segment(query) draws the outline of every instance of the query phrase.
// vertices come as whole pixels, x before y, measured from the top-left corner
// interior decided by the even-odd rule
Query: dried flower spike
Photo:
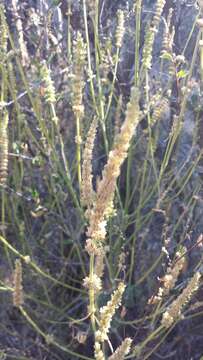
[[[197,1],[201,10],[203,10],[203,1],[201,0],[199,0]]]
[[[166,0],[157,0],[156,6],[155,13],[152,20],[151,25],[147,27],[145,35],[145,39],[144,44],[142,61],[145,69],[150,69],[151,67],[152,58],[153,46],[155,38],[155,34],[157,33],[160,20],[161,16]]]
[[[125,29],[124,24],[125,21],[124,17],[124,13],[123,11],[119,9],[117,13],[118,22],[115,36],[116,40],[116,47],[119,48],[122,46],[122,42],[124,34]]]
[[[15,262],[14,277],[14,283],[13,300],[13,305],[17,307],[18,307],[22,306],[23,302],[23,294],[22,277],[22,265],[20,260],[18,258]]]
[[[95,360],[105,360],[105,357],[103,352],[101,348],[101,344],[100,343],[96,341],[95,344],[95,351],[94,349]]]
[[[201,279],[201,274],[198,272],[193,275],[193,276],[186,287],[178,297],[177,299],[173,301],[171,305],[167,308],[163,315],[162,320],[161,322],[164,327],[169,328],[174,322],[180,318],[182,309],[190,300],[195,291],[197,291],[199,287],[200,277]]]
[[[5,10],[4,6],[2,4],[0,5],[1,11],[0,28],[0,52],[1,60],[2,62],[5,58],[7,54],[8,37],[8,33],[6,25]]]
[[[96,0],[88,0],[87,2],[89,13],[90,16],[93,17],[95,16],[96,12]]]
[[[84,110],[83,101],[82,96],[83,98],[84,78],[84,70],[86,54],[86,47],[83,40],[82,36],[80,32],[78,32],[77,35],[75,42],[74,40],[73,49],[73,73],[72,94],[72,105],[75,116],[80,118],[83,116]]]
[[[48,69],[46,62],[43,62],[40,69],[40,75],[42,80],[44,84],[44,91],[45,101],[48,103],[54,103],[56,102],[56,98],[54,85],[52,80],[51,78],[50,69]]]
[[[24,38],[24,34],[23,27],[21,19],[21,17],[18,12],[18,1],[16,0],[11,0],[12,6],[13,17],[15,18],[15,22],[17,31],[17,37],[20,50],[21,54],[22,64],[23,66],[27,66],[29,63],[29,57],[26,44]]]
[[[161,279],[162,285],[159,289],[157,295],[154,297],[152,297],[152,302],[150,303],[156,303],[161,300],[164,296],[168,295],[170,291],[174,288],[180,274],[184,269],[186,264],[186,259],[182,254],[187,250],[183,247],[181,251],[176,253],[177,260],[173,266],[169,266],[167,269],[167,273]]]
[[[162,12],[166,2],[166,0],[157,0],[155,13],[153,18],[152,25],[153,26],[157,28],[158,28]]]
[[[98,119],[94,118],[88,132],[84,150],[83,155],[82,174],[81,195],[81,200],[84,206],[86,206],[88,210],[92,205],[95,195],[93,190],[92,181],[92,164],[93,150],[96,133],[97,125],[97,120]]]
[[[125,355],[126,355],[130,352],[130,348],[132,343],[132,339],[130,338],[125,338],[122,343],[116,350],[108,359],[109,360],[124,360]]]
[[[149,125],[153,126],[159,121],[163,118],[164,118],[165,115],[170,112],[170,107],[169,100],[165,97],[163,97],[155,106],[151,120],[151,124]]]
[[[1,118],[0,129],[0,185],[6,185],[8,173],[8,135],[7,131],[8,127],[8,112],[6,111],[4,111]]]
[[[95,274],[100,278],[104,277],[103,276],[104,270],[104,263],[105,251],[102,247],[101,252],[101,253],[95,257]]]
[[[125,284],[121,282],[118,286],[118,287],[114,292],[111,297],[111,298],[107,303],[107,305],[103,306],[99,311],[100,316],[99,321],[99,328],[96,332],[96,341],[101,343],[108,339],[108,334],[110,327],[111,320],[119,306],[121,305],[121,301],[125,288]]]
[[[120,173],[120,169],[123,162],[126,159],[129,146],[130,146],[130,142],[134,134],[139,121],[139,97],[137,88],[132,88],[130,101],[127,106],[126,117],[121,129],[120,133],[116,137],[113,149],[110,151],[107,163],[104,168],[102,175],[102,179],[98,182],[97,191],[97,197],[90,216],[89,226],[87,234],[93,243],[91,248],[94,249],[93,242],[95,245],[95,247],[101,247],[105,239],[106,233],[106,229],[107,219],[106,215],[110,205],[111,205],[113,199],[116,186],[116,182],[118,177]]]

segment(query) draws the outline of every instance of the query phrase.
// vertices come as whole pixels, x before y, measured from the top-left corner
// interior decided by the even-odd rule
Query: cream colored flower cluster
[[[97,127],[97,121],[96,117],[95,117],[92,122],[90,128],[88,132],[84,150],[83,155],[82,174],[81,195],[81,200],[83,205],[87,207],[87,211],[86,213],[87,219],[89,216],[89,210],[93,203],[94,197],[95,199],[95,194],[93,190],[92,181],[92,159],[94,143]]]
[[[106,236],[106,230],[107,220],[106,215],[110,206],[111,206],[115,191],[117,178],[120,174],[121,166],[125,159],[126,159],[131,140],[134,134],[135,129],[139,121],[139,94],[137,88],[132,88],[130,101],[127,106],[126,117],[120,131],[115,140],[114,148],[110,151],[107,163],[102,174],[102,179],[98,182],[95,202],[90,215],[88,231],[87,232],[88,237],[86,249],[90,255],[94,252],[97,256],[97,250],[102,247]]]
[[[20,259],[17,259],[15,262],[15,267],[13,276],[14,278],[13,283],[14,281],[13,301],[13,305],[17,307],[20,307],[23,303],[23,294],[22,277],[22,265]]]
[[[186,262],[186,260],[184,256],[181,256],[181,253],[177,252],[176,254],[177,260],[173,266],[169,266],[167,270],[167,272],[161,280],[162,284],[163,285],[159,288],[158,293],[153,299],[153,303],[155,303],[159,301],[170,292],[171,289],[173,289],[177,281],[180,274],[183,270]]]
[[[122,343],[116,350],[109,358],[108,360],[123,360],[126,354],[127,355],[130,351],[131,346],[132,342],[132,339],[130,338],[125,338]]]
[[[90,277],[85,277],[84,281],[83,283],[86,288],[90,289],[94,289],[95,292],[99,292],[101,290],[102,286],[101,279],[95,274],[94,273],[91,280]]]
[[[42,81],[44,84],[45,101],[48,103],[54,103],[56,102],[56,98],[54,85],[52,80],[51,77],[50,70],[47,66],[46,62],[44,61],[41,66],[40,70],[40,74]]]
[[[166,2],[166,0],[157,0],[155,13],[152,20],[151,24],[146,31],[144,44],[142,61],[144,66],[146,69],[150,69],[151,68],[152,56],[153,46],[155,38],[156,33],[157,33],[160,20],[163,9]]]
[[[105,360],[105,358],[104,354],[102,350],[101,344],[99,342],[95,342],[95,349],[94,353],[95,357],[95,360]]]
[[[194,292],[198,290],[201,276],[202,275],[198,272],[194,274],[194,275],[191,279],[186,287],[176,300],[173,301],[171,305],[167,308],[163,315],[162,320],[161,322],[164,327],[169,328],[174,322],[180,318],[182,309],[190,300]]]
[[[8,40],[8,33],[6,25],[5,10],[5,8],[3,4],[0,4],[1,13],[0,24],[0,50],[1,48],[0,52],[1,62],[3,61],[6,56],[7,52]]]
[[[177,261],[173,267],[169,267],[167,270],[167,274],[163,277],[163,281],[164,295],[168,294],[171,289],[173,289],[181,272],[184,268],[186,260],[184,256],[177,260]],[[181,254],[177,253],[177,257],[181,256],[179,255]]]
[[[8,130],[8,126],[9,116],[7,111],[4,111],[3,117],[2,117],[0,125],[0,185],[5,186],[7,182],[8,174],[8,153],[9,143]]]
[[[104,355],[102,351],[102,343],[106,340],[108,340],[108,334],[110,327],[111,321],[116,311],[121,304],[121,300],[125,289],[125,285],[122,281],[120,284],[119,282],[118,288],[115,290],[110,299],[105,306],[101,307],[99,311],[99,327],[95,335],[95,359],[98,360],[102,360],[104,359]]]
[[[124,13],[123,11],[119,9],[117,13],[118,21],[118,23],[115,36],[116,40],[116,47],[119,48],[122,46],[122,42],[124,34],[125,29],[124,25],[125,21],[124,17]]]
[[[83,116],[84,110],[83,100],[84,76],[84,70],[86,55],[86,46],[83,40],[82,36],[80,32],[78,32],[77,35],[75,42],[74,40],[73,49],[73,72],[72,93],[72,105],[75,116],[80,118]]]
[[[99,309],[99,313],[100,317],[99,322],[99,330],[97,330],[96,335],[96,341],[101,342],[101,343],[108,339],[108,334],[110,327],[111,320],[119,306],[121,305],[121,301],[125,288],[125,284],[121,282],[118,286],[118,287],[112,295],[110,300],[106,303],[108,304]]]

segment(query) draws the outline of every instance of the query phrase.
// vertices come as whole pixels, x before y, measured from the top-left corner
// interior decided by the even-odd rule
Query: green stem
[[[141,16],[142,0],[138,0],[137,4],[136,5],[136,12],[135,33],[135,73],[134,78],[135,86],[138,87],[139,85],[139,56],[140,36],[140,32]],[[133,155],[133,148],[134,147],[130,146],[129,151],[127,163],[126,184],[126,188],[125,207],[125,211],[128,212],[129,200],[131,192],[131,182],[130,184],[131,178],[131,171]]]
[[[77,114],[76,121],[76,150],[77,168],[78,179],[79,191],[81,188],[82,177],[81,174],[81,142],[80,125],[80,118]]]
[[[95,335],[95,311],[96,307],[95,302],[95,297],[94,282],[94,254],[91,254],[90,257],[90,264],[89,277],[90,281],[89,296],[89,309],[91,321],[92,327],[94,333]]]
[[[138,86],[139,84],[139,54],[140,40],[141,14],[142,4],[142,0],[138,0],[138,1],[136,5],[136,23],[135,40],[135,86]]]
[[[93,74],[92,70],[91,59],[90,45],[89,36],[88,26],[87,17],[87,13],[86,0],[83,0],[83,10],[84,18],[85,32],[87,48],[88,69],[89,80],[90,84],[90,89],[93,102],[96,114],[99,115],[99,113],[96,102],[96,98],[94,89],[93,80],[92,74]]]
[[[21,306],[19,309],[21,313],[30,325],[34,328],[37,333],[43,337],[48,344],[50,343],[50,344],[67,353],[77,358],[87,360],[94,360],[91,358],[87,357],[84,355],[77,353],[58,343],[52,336],[52,334],[48,334],[44,333],[44,331],[39,328],[39,327],[28,314],[25,309]]]
[[[21,258],[21,259],[38,273],[42,275],[44,277],[50,280],[56,284],[60,285],[71,290],[82,293],[85,293],[85,291],[80,289],[64,283],[52,277],[50,274],[46,273],[40,268],[31,260],[29,259],[28,261],[28,257],[23,255],[10,244],[9,243],[4,237],[0,236],[0,241],[10,250],[16,255]]]

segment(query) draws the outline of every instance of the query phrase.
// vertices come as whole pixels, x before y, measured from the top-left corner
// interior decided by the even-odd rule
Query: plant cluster
[[[2,311],[0,330],[0,357],[7,359],[79,359],[95,360],[154,359],[163,358],[171,353],[171,358],[180,359],[181,343],[178,351],[174,351],[176,332],[181,331],[188,338],[187,326],[198,331],[203,312],[202,288],[203,236],[202,180],[203,130],[202,124],[203,24],[201,9],[196,9],[196,16],[183,49],[178,52],[176,46],[177,31],[174,20],[176,9],[169,6],[166,0],[156,0],[149,12],[147,0],[130,1],[131,10],[121,5],[115,8],[107,1],[64,1],[39,2],[40,6],[30,7],[16,0],[0,5],[0,161],[1,221],[0,225],[1,267],[0,283]],[[117,12],[113,21],[108,14],[112,11]],[[23,16],[29,19],[23,24]],[[200,346],[197,356],[203,351]]]

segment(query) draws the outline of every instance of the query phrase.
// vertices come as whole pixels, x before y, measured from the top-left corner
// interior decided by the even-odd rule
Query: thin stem
[[[82,177],[81,172],[81,142],[80,125],[80,118],[77,114],[76,121],[76,150],[77,168],[78,179],[79,191],[81,188]]]
[[[34,328],[37,333],[43,337],[48,344],[50,344],[49,343],[63,351],[77,358],[78,360],[78,358],[86,360],[93,360],[92,358],[86,357],[86,356],[75,352],[60,344],[56,341],[52,335],[53,334],[48,334],[44,333],[28,314],[25,309],[21,306],[20,305],[19,309],[21,313],[30,325]]]
[[[94,254],[91,254],[90,257],[90,266],[89,277],[90,281],[89,296],[89,309],[91,321],[92,327],[95,334],[95,308],[96,310],[95,301],[95,293],[93,285],[94,278],[93,280],[94,272]]]

